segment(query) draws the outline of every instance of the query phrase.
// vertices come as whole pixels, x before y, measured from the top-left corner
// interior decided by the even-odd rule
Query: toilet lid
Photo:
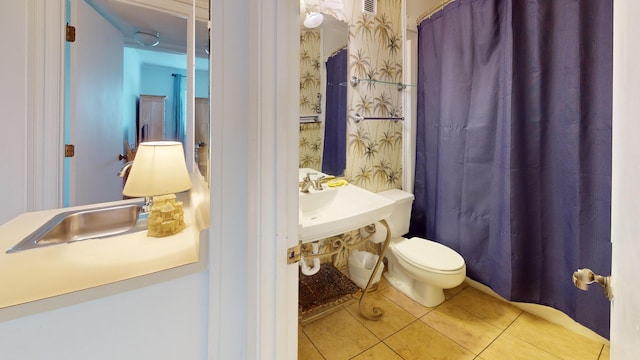
[[[395,244],[397,254],[407,261],[418,267],[429,269],[433,269],[437,271],[455,271],[460,269],[465,265],[463,257],[455,251],[439,243],[416,237],[414,237]]]

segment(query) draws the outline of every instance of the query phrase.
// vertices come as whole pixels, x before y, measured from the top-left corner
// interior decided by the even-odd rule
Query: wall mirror
[[[300,132],[299,167],[312,169],[335,175],[342,175],[346,158],[346,107],[347,93],[346,82],[348,66],[348,26],[346,22],[337,20],[332,16],[324,15],[322,23],[313,29],[304,26],[304,8],[300,22]]]
[[[65,159],[64,206],[74,206],[122,199],[123,178],[117,175],[125,163],[133,157],[138,143],[147,140],[178,140],[183,142],[190,167],[199,170],[208,180],[209,138],[209,35],[208,30],[209,0],[180,1],[176,0],[67,0],[67,22],[76,28],[76,40],[66,44],[65,83],[65,144],[74,144],[74,155]],[[189,58],[194,58],[195,67],[193,79],[189,79],[188,68]],[[189,50],[187,45],[193,36],[195,49]],[[187,93],[196,98],[191,109],[189,99]],[[187,91],[192,83],[193,91]],[[191,23],[196,30],[190,31]]]

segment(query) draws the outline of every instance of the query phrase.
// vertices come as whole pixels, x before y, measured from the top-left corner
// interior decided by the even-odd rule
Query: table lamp
[[[176,193],[189,190],[192,184],[186,165],[182,143],[173,141],[153,141],[140,143],[132,166],[123,190],[123,194],[130,197],[145,197],[146,202],[143,211],[149,213],[148,220],[148,229],[147,236],[160,237],[172,235],[180,232],[185,228],[183,206],[182,202],[176,201]]]

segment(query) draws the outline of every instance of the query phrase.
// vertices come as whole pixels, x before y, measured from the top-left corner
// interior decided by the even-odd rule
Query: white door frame
[[[297,264],[286,265],[287,247],[297,243],[297,193],[291,190],[297,187],[298,148],[299,16],[299,0],[213,0],[211,6],[212,25],[211,108],[211,172],[210,285],[209,358],[292,359],[297,358]]]
[[[610,338],[611,350],[610,359],[635,359],[640,345],[640,310],[638,306],[640,299],[640,291],[636,268],[640,260],[640,222],[640,196],[638,192],[640,181],[640,150],[637,139],[640,129],[638,119],[640,108],[637,100],[640,95],[640,70],[638,66],[640,59],[640,47],[637,40],[640,32],[636,24],[640,13],[640,1],[614,1],[613,128],[612,193],[612,286],[614,297],[611,309],[611,331]]]
[[[62,193],[63,175],[64,91],[64,64],[65,0],[27,0],[28,19],[27,24],[29,42],[28,46],[27,87],[27,132],[31,138],[26,142],[27,164],[26,180],[27,184],[26,203],[26,211],[32,211],[62,207],[63,203]]]

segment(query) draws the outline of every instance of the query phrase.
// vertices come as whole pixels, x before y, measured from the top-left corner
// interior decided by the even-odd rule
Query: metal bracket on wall
[[[301,256],[301,245],[299,244],[297,245],[287,249],[287,264],[291,264],[300,262]]]

